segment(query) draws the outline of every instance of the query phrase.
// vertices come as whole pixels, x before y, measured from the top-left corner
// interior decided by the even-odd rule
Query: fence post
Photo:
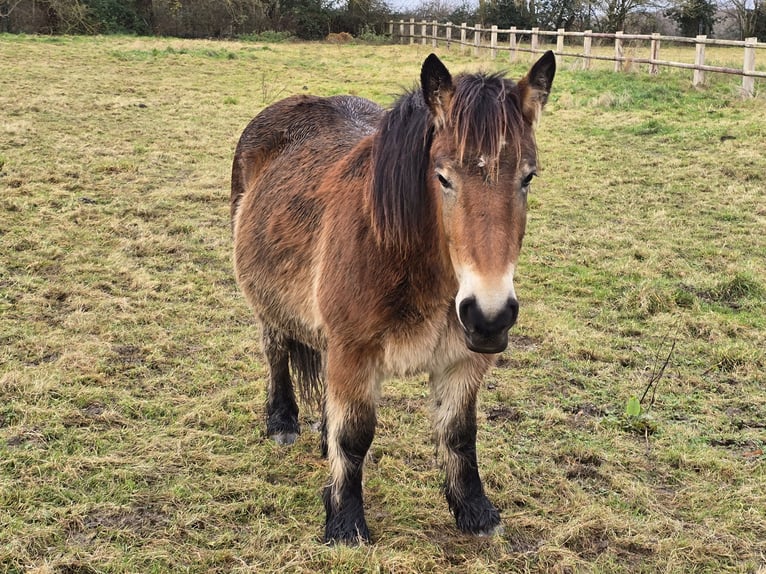
[[[745,39],[744,59],[743,68],[743,72],[755,72],[755,48],[757,41],[757,37],[750,37]],[[748,97],[753,97],[755,94],[755,78],[752,76],[744,76],[743,74],[742,87],[744,95]]]
[[[557,31],[556,52],[558,56],[558,62],[560,65],[562,56],[560,55],[564,52],[565,29],[559,28]]]
[[[699,67],[704,65],[705,57],[705,45],[706,35],[698,35],[696,38],[696,43],[695,66],[693,77],[693,84],[695,87],[704,84],[705,76],[704,70],[700,69]]]
[[[498,28],[496,24],[491,27],[491,38],[490,42],[491,50],[491,59],[495,59],[497,55],[497,42]]]
[[[656,62],[659,60],[660,46],[660,33],[653,33],[652,35],[650,51],[650,75],[657,75],[659,72],[659,66]]]
[[[445,35],[446,39],[446,46],[448,50],[451,48],[452,34],[452,28],[453,24],[449,21],[446,25]]]
[[[512,26],[510,29],[510,40],[509,38],[510,46],[510,61],[513,62],[516,60],[517,54],[517,46],[516,27]]]
[[[405,29],[404,20],[400,20],[399,23],[399,43],[405,43]]]
[[[389,37],[393,38],[393,35],[394,25],[393,21],[389,21],[388,23],[387,21],[387,32]]]
[[[410,18],[410,39],[409,43],[414,45],[415,41],[415,20],[414,18]]]
[[[531,41],[531,50],[534,55],[537,52],[538,48],[538,36],[539,28],[535,27],[536,28],[532,28]]]
[[[473,55],[478,57],[479,53],[479,49],[481,45],[481,35],[482,29],[480,25],[476,24],[474,28],[474,42]]]
[[[437,39],[438,35],[437,22],[435,19],[432,23],[432,47],[437,47]]]
[[[466,41],[467,27],[467,22],[466,24],[465,22],[461,24],[460,46],[460,50],[461,54],[464,52],[465,48]]]
[[[427,41],[427,22],[423,19],[421,22],[421,43],[422,45],[426,45]]]
[[[585,70],[589,70],[591,67],[591,62],[592,30],[587,30],[584,32],[583,43],[584,57],[583,66]]]
[[[622,39],[623,31],[617,31],[615,34],[615,58],[614,71],[618,72],[622,69],[623,51],[623,41]]]

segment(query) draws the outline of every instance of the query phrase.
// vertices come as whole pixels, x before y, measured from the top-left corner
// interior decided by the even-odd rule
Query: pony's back
[[[327,98],[304,95],[298,95],[284,99],[264,109],[247,125],[240,138],[233,159],[230,203],[232,220],[235,215],[242,196],[248,188],[252,187],[270,163],[281,155],[299,151],[321,153],[324,165],[329,154],[340,157],[365,136],[374,132],[383,114],[383,109],[371,101],[353,96],[335,96]]]

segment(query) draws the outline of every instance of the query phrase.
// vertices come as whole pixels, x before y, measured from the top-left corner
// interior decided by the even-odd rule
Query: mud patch
[[[112,347],[112,351],[116,354],[118,362],[124,366],[135,366],[144,364],[146,356],[145,352],[139,347],[132,345],[116,345]]]
[[[84,516],[70,522],[66,527],[68,538],[71,543],[83,546],[88,544],[96,538],[113,538],[121,532],[130,534],[143,538],[154,536],[169,523],[169,518],[165,513],[158,509],[156,504],[147,503],[121,508],[97,508],[90,511]]]
[[[524,419],[523,413],[517,409],[511,407],[499,406],[498,407],[494,407],[488,410],[486,416],[487,420],[491,422],[503,422],[507,421],[514,422],[518,422]]]
[[[576,553],[585,560],[591,560],[596,558],[609,549],[611,543],[608,530],[602,524],[592,524],[583,527],[564,542],[564,546]]]

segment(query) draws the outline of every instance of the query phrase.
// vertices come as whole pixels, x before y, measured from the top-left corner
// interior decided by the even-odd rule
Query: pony
[[[277,444],[292,444],[300,432],[297,401],[317,398],[322,407],[322,452],[329,462],[330,477],[323,491],[326,543],[358,544],[371,541],[363,506],[363,464],[375,432],[377,399],[384,379],[424,372],[429,375],[434,440],[445,477],[444,495],[460,532],[487,536],[502,529],[499,512],[487,497],[478,471],[476,405],[482,378],[508,343],[508,331],[517,319],[519,308],[513,281],[525,231],[527,194],[538,169],[535,130],[555,77],[555,56],[548,50],[517,83],[496,72],[452,75],[436,55],[430,54],[422,64],[419,88],[404,92],[388,111],[362,97],[294,95],[271,105],[251,120],[240,137],[233,159],[230,197],[236,281],[262,328],[263,351],[269,367],[266,432]]]

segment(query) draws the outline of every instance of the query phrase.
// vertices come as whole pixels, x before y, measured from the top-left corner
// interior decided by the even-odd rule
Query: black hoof
[[[467,501],[452,508],[458,529],[465,533],[480,536],[489,536],[503,532],[502,531],[499,512],[494,506],[486,497],[471,501]]]
[[[298,437],[298,433],[290,432],[284,432],[280,433],[271,434],[270,437],[277,445],[284,446],[288,446],[294,444]]]
[[[279,412],[275,412],[268,417],[267,424],[267,435],[279,445],[290,445],[294,443],[300,433],[300,426],[296,416]]]
[[[324,540],[327,544],[332,545],[341,544],[349,546],[358,546],[370,542],[371,539],[369,530],[363,517],[361,523],[352,520],[348,521],[340,517],[336,520],[332,520],[326,524]]]
[[[352,498],[343,501],[343,506],[337,511],[330,499],[330,489],[326,488],[324,495],[324,500],[326,511],[326,518],[324,542],[331,545],[340,544],[355,546],[370,542],[370,533],[364,515],[362,501]]]

